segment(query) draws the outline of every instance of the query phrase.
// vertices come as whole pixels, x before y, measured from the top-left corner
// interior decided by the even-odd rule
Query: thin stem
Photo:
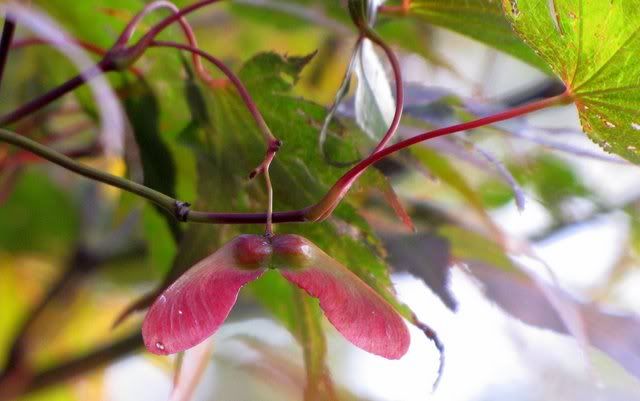
[[[245,104],[256,122],[268,145],[272,142],[279,141],[273,136],[257,106],[245,86],[232,70],[220,60],[208,53],[194,46],[168,41],[151,41],[148,47],[159,47],[172,48],[187,51],[202,57],[216,66],[232,83],[236,88]]]
[[[140,22],[145,16],[154,11],[161,8],[167,8],[174,14],[180,13],[180,9],[169,1],[159,0],[149,4],[129,22],[116,42],[113,48],[125,47],[131,38]],[[206,83],[211,84],[213,80],[202,64],[200,56],[196,53],[192,53],[192,60],[196,71],[199,77]],[[184,17],[177,19],[190,46],[197,48],[197,40],[192,28]]]
[[[30,139],[0,128],[0,141],[9,143],[29,151],[69,170],[88,178],[108,184],[138,195],[155,203],[162,207],[172,214],[174,214],[176,209],[176,200],[155,190],[118,176],[112,175],[79,163],[68,157],[58,152]]]
[[[273,190],[268,167],[264,172],[265,183],[268,197],[267,206],[267,217],[265,233],[266,236],[269,237],[273,236]]]
[[[139,53],[141,54],[164,29],[173,23],[190,13],[205,6],[218,2],[219,0],[203,0],[188,6],[181,9],[177,12],[161,21],[149,30],[138,42],[138,43],[131,48],[132,52],[136,54]]]
[[[407,15],[409,13],[411,6],[411,0],[402,0],[401,5],[383,5],[379,6],[378,10],[380,13],[391,14]]]
[[[0,126],[5,126],[14,123],[38,110],[68,93],[76,89],[83,84],[91,79],[96,77],[104,72],[113,71],[115,68],[107,57],[105,57],[95,65],[81,74],[74,77],[63,84],[53,89],[47,93],[27,103],[13,111],[0,117]]]
[[[413,145],[430,139],[484,126],[523,115],[557,105],[569,103],[572,98],[567,92],[558,96],[541,100],[500,113],[468,122],[427,132],[399,142],[367,157],[344,174],[318,203],[303,209],[272,213],[272,223],[318,221],[328,217],[364,170],[378,161],[398,151]],[[214,224],[250,224],[267,223],[268,215],[264,213],[225,213],[194,211],[188,209],[189,205],[141,185],[88,167],[22,136],[0,129],[0,141],[10,143],[33,152],[46,159],[80,174],[141,196],[161,206],[176,216],[182,221],[187,221]]]
[[[4,72],[8,55],[15,30],[16,25],[14,21],[12,20],[10,15],[6,15],[2,33],[2,37],[0,40],[0,82],[1,84]]]
[[[399,142],[371,155],[354,166],[337,181],[321,201],[308,209],[307,218],[315,221],[324,219],[334,210],[356,180],[368,167],[382,159],[398,151],[423,141],[451,134],[484,126],[516,117],[556,105],[568,103],[572,100],[571,95],[566,92],[560,95],[535,102],[499,113],[467,122],[427,132]]]
[[[212,4],[221,0],[204,0],[186,7],[174,14],[166,18],[153,27],[138,43],[130,48],[125,49],[124,54],[122,49],[116,49],[110,52],[99,62],[93,67],[84,73],[76,76],[45,94],[25,104],[12,112],[0,117],[0,127],[13,123],[38,110],[68,93],[74,90],[84,83],[104,72],[114,71],[119,68],[117,61],[119,57],[125,57],[125,65],[131,63],[146,50],[151,41],[168,26],[189,13],[207,5]]]
[[[44,39],[36,37],[32,37],[28,38],[25,38],[14,41],[11,46],[11,49],[19,49],[30,46],[45,45],[51,44],[50,42]],[[72,42],[85,50],[89,52],[103,57],[107,55],[107,50],[100,47],[92,43],[77,39],[73,38]],[[139,78],[142,78],[143,76],[142,72],[138,69],[134,67],[130,66],[129,69],[131,72]]]
[[[86,355],[67,361],[38,373],[27,381],[24,385],[19,385],[16,387],[11,386],[11,383],[0,385],[0,401],[8,401],[20,396],[25,395],[59,382],[71,379],[86,373],[88,371],[104,365],[129,354],[142,347],[143,343],[139,328],[132,334],[96,350]]]
[[[373,30],[367,27],[362,33],[366,37],[383,49],[392,67],[396,90],[396,100],[394,117],[390,126],[384,136],[376,147],[372,153],[375,153],[384,148],[396,132],[399,126],[403,111],[404,103],[404,86],[402,77],[400,64],[395,54],[388,44],[383,41],[381,37],[376,34]]]

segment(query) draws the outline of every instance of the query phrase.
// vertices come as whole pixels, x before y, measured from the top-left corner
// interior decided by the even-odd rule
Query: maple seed
[[[147,349],[152,353],[164,355],[183,351],[198,344],[214,333],[227,317],[237,298],[240,289],[246,284],[259,278],[268,267],[277,268],[286,279],[319,300],[320,306],[327,318],[345,338],[364,350],[389,359],[397,359],[405,354],[410,342],[410,336],[402,318],[389,303],[352,272],[308,240],[298,235],[288,234],[270,237],[254,235],[242,235],[234,239],[187,271],[156,300],[147,314],[142,328],[143,338]]]
[[[264,236],[252,235],[241,235],[234,240],[233,255],[239,266],[254,269],[264,267],[265,262],[267,262],[272,252],[272,246]]]
[[[300,236],[287,234],[288,235],[279,235],[273,238],[272,242],[273,250],[273,257],[272,266],[275,268],[280,268],[284,267],[293,269],[302,268],[308,265],[312,258],[313,248],[311,244],[304,238]]]

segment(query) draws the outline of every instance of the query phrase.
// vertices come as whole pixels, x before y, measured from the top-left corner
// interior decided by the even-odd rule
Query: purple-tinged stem
[[[0,126],[11,124],[38,110],[68,93],[74,90],[90,79],[95,77],[102,73],[117,70],[118,68],[115,58],[122,55],[121,48],[118,52],[110,52],[99,62],[95,66],[81,74],[71,79],[38,98],[27,103],[12,112],[0,117]],[[207,5],[212,4],[221,0],[204,0],[186,7],[161,21],[156,25],[135,45],[128,49],[127,55],[133,58],[128,61],[134,61],[137,55],[142,54],[155,37],[163,31],[168,26],[181,18],[187,14]]]
[[[105,72],[112,71],[116,68],[106,56],[95,65],[81,74],[74,77],[40,97],[33,100],[13,111],[0,117],[0,126],[5,126],[14,123],[27,116],[39,110],[50,103],[58,99],[64,95],[76,89],[89,80]]]
[[[15,22],[11,18],[9,14],[5,18],[2,34],[0,41],[0,84],[1,84],[8,56],[16,26]]]
[[[392,67],[396,91],[396,96],[395,113],[391,124],[387,131],[372,153],[376,153],[386,146],[396,132],[399,126],[403,111],[404,103],[404,85],[402,77],[400,64],[395,54],[388,44],[381,39],[377,34],[370,29],[366,29],[363,33],[365,37],[369,39],[381,48],[385,53]]]
[[[36,37],[28,37],[30,38],[25,38],[14,41],[11,46],[11,49],[19,49],[30,46],[47,45],[51,43],[44,39]],[[107,55],[107,50],[89,42],[77,39],[72,39],[73,43],[77,45],[86,51],[97,55],[103,57]],[[129,70],[138,77],[142,78],[143,74],[140,70],[136,68],[131,66]]]
[[[269,170],[271,164],[282,144],[282,142],[272,134],[257,106],[246,88],[239,78],[235,75],[233,71],[220,60],[208,53],[194,46],[182,44],[174,42],[158,41],[151,41],[148,47],[168,47],[191,52],[194,55],[201,56],[213,64],[224,73],[236,88],[245,104],[252,115],[265,139],[267,147],[264,159],[249,175],[251,179],[260,173],[264,174],[267,193],[268,194],[266,224],[266,235],[270,237],[273,233],[273,190]]]
[[[248,91],[244,85],[231,69],[220,60],[208,53],[196,47],[190,45],[166,41],[151,41],[148,47],[168,47],[177,49],[187,51],[202,57],[216,66],[232,83],[238,91],[241,97],[257,124],[260,130],[268,144],[277,140],[271,133],[263,117]]]
[[[128,43],[140,22],[145,16],[152,12],[161,8],[165,8],[169,10],[174,14],[180,13],[180,9],[171,2],[164,0],[158,0],[149,4],[129,22],[116,42],[113,48],[126,48]],[[189,45],[195,48],[198,47],[196,38],[192,28],[184,17],[177,19],[181,27]],[[197,75],[204,81],[209,84],[213,81],[211,77],[203,66],[199,55],[192,53],[192,59]]]

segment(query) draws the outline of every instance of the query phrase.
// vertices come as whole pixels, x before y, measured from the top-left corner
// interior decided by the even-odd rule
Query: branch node
[[[175,203],[175,216],[178,220],[182,222],[186,222],[188,220],[188,216],[190,212],[190,208],[191,204],[187,202],[177,201]]]

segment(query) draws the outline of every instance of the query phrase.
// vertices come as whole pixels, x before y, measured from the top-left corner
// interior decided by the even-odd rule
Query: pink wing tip
[[[258,236],[241,236],[228,243],[216,252],[198,263],[186,272],[155,301],[146,315],[142,329],[144,344],[149,352],[160,355],[167,355],[183,351],[200,343],[213,334],[226,319],[236,301],[239,291],[245,284],[258,278],[265,270],[261,265],[268,255],[269,249],[265,251],[263,243]]]
[[[326,317],[343,336],[352,343],[365,351],[390,359],[398,359],[405,355],[410,345],[410,334],[404,321],[397,311],[383,298],[353,273],[322,251],[316,246],[307,241],[306,244],[312,247],[307,263],[307,267],[291,266],[287,268],[283,266],[281,272],[284,277],[318,299]],[[277,256],[278,247],[274,246],[274,257]]]

